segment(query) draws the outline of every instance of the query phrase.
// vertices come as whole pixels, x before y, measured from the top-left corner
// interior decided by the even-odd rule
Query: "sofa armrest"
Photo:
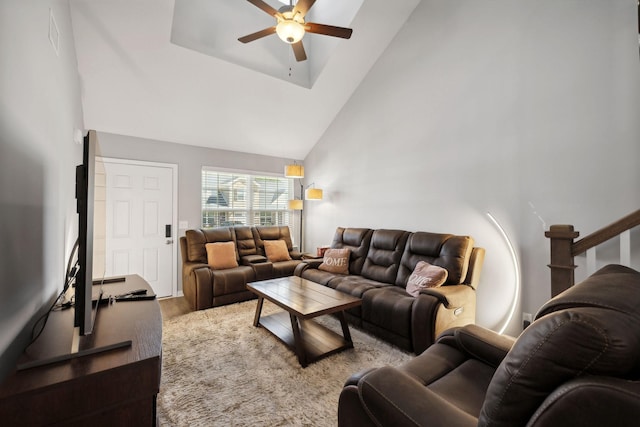
[[[428,288],[420,290],[420,294],[430,295],[435,297],[448,308],[453,308],[463,306],[469,299],[468,292],[475,292],[474,289],[467,285],[449,285],[445,286],[441,286],[436,288]]]
[[[445,330],[457,326],[461,326],[468,323],[473,323],[475,318],[475,291],[468,285],[449,285],[436,288],[429,288],[421,290],[413,305],[412,314],[412,334],[413,350],[416,354],[420,354],[435,341],[438,336]]]
[[[323,260],[322,258],[317,259],[317,258],[313,259],[305,259],[304,262],[306,263],[308,268],[314,268],[316,269],[322,264]]]
[[[455,329],[454,334],[457,346],[475,359],[481,360],[495,368],[501,363],[515,342],[515,338],[497,333],[488,329],[472,324]]]
[[[464,279],[463,284],[470,286],[476,291],[479,283],[480,275],[482,268],[485,256],[485,248],[474,247],[472,250],[469,261],[469,265],[466,276],[465,281]]]
[[[353,385],[357,386],[361,379],[365,376],[371,372],[375,371],[378,368],[367,368],[367,369],[357,372],[351,375],[346,381],[344,385],[344,387],[349,387],[347,386]]]
[[[305,255],[301,252],[296,250],[293,250],[289,252],[290,257],[294,260],[299,260],[303,259],[303,255]]]
[[[322,259],[305,259],[303,258],[301,263],[299,263],[296,267],[294,271],[294,275],[300,277],[302,277],[303,272],[309,268],[313,269],[317,269],[322,262]]]
[[[241,257],[241,264],[250,266],[254,264],[264,263],[268,261],[266,257],[262,255],[259,255],[255,254],[253,255],[248,255]]]
[[[189,263],[183,266],[183,294],[189,303],[192,310],[199,310],[212,307],[213,301],[213,278],[211,269],[207,264],[193,263]]]
[[[209,265],[204,263],[196,262],[184,262],[183,265],[183,275],[189,274],[189,273],[195,269],[202,268],[209,268]]]
[[[477,425],[477,419],[464,412],[430,390],[415,378],[400,370],[386,366],[378,369],[364,376],[358,383],[360,402],[376,425],[398,426],[402,425],[423,426],[445,425],[452,426],[473,426]]]
[[[412,336],[413,350],[416,354],[420,354],[432,344],[433,344],[436,338],[435,327],[437,319],[438,309],[443,302],[436,296],[424,293],[420,294],[416,297],[412,307],[411,320],[412,325],[411,330]]]

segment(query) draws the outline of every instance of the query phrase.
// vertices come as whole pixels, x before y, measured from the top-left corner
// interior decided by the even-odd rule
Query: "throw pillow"
[[[264,247],[267,259],[272,262],[284,261],[291,260],[285,240],[264,240]]]
[[[209,243],[205,244],[207,255],[208,264],[215,270],[227,269],[231,268],[238,267],[235,248],[235,244],[232,240],[228,242],[223,242]]]
[[[407,282],[406,291],[412,296],[417,297],[421,289],[441,286],[447,279],[448,275],[448,271],[441,267],[435,266],[423,261],[419,261],[414,269]]]
[[[350,251],[347,247],[343,249],[328,249],[325,251],[323,261],[318,268],[318,269],[333,273],[342,274],[349,274],[349,269],[348,271],[349,263]]]

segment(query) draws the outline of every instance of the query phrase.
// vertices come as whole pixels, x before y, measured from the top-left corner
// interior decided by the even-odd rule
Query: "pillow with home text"
[[[441,267],[435,266],[423,261],[419,261],[414,269],[407,282],[406,292],[415,297],[417,297],[422,289],[442,286],[441,285],[447,280],[448,275],[448,271]]]
[[[325,251],[323,261],[318,268],[318,269],[333,273],[342,274],[349,274],[349,269],[348,271],[349,263],[350,251],[347,247],[343,249],[328,249]]]

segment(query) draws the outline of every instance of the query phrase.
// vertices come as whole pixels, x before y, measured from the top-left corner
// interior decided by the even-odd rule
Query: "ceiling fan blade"
[[[306,54],[302,41],[298,41],[298,42],[291,45],[293,49],[296,60],[299,62],[306,60],[307,58]]]
[[[348,39],[351,37],[353,30],[349,28],[328,25],[313,23],[305,23],[305,29],[307,32],[325,35],[343,38]]]
[[[293,11],[295,15],[296,11],[298,13],[304,18],[310,8],[312,7],[316,0],[300,0],[295,4]]]
[[[277,17],[281,16],[280,12],[268,4],[261,0],[246,0],[251,3],[265,12],[272,16]]]
[[[273,26],[245,36],[238,38],[239,41],[243,43],[247,43],[258,39],[275,33],[276,32],[276,28],[277,27]]]

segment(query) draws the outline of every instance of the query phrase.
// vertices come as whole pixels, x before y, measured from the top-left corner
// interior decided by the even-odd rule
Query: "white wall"
[[[178,164],[178,221],[188,221],[189,228],[199,228],[201,224],[201,171],[203,166],[216,167],[233,170],[272,174],[283,174],[285,165],[293,162],[291,159],[214,149],[113,134],[105,132],[98,132],[102,155],[106,157]],[[181,291],[181,258],[178,252],[178,265],[176,271],[178,278],[178,287]],[[292,238],[298,241],[297,222],[292,229]],[[184,235],[185,229],[180,229],[179,235]],[[295,220],[300,216],[294,215]],[[297,186],[293,186],[298,191]]]
[[[549,243],[543,231],[555,223],[572,223],[584,236],[640,207],[640,78],[636,0],[540,0],[533,2],[506,0],[479,1],[473,0],[423,1],[304,162],[308,181],[325,190],[325,200],[306,209],[306,248],[329,244],[336,226],[358,226],[469,234],[488,251],[478,292],[478,324],[497,329],[505,322],[514,295],[514,273],[506,244],[485,214],[490,211],[506,230],[517,249],[522,268],[522,308],[518,308],[507,332],[517,335],[521,324],[521,311],[534,312],[550,297],[549,270]]]
[[[34,313],[62,289],[66,261],[77,236],[77,216],[75,208],[75,165],[82,162],[82,146],[73,142],[74,129],[82,129],[82,113],[80,99],[80,89],[69,9],[68,0],[0,0],[0,234],[3,240],[0,250],[0,359],[0,377],[11,364],[13,350],[5,351]],[[59,55],[54,50],[49,39],[50,9],[59,29]]]

